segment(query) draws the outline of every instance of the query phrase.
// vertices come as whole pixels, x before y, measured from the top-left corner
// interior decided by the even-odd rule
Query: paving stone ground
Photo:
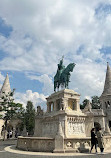
[[[15,140],[8,140],[4,141],[0,140],[0,158],[73,158],[71,157],[76,158],[111,158],[111,152],[109,151],[111,151],[110,147],[108,151],[104,151],[106,152],[103,154],[98,153],[98,154],[93,153],[93,154],[86,153],[84,154],[75,154],[77,153],[73,154],[75,153],[71,154],[72,153],[68,154],[70,153],[66,154],[59,154],[45,153],[29,152],[23,151],[19,151],[15,149],[15,146],[17,141]]]

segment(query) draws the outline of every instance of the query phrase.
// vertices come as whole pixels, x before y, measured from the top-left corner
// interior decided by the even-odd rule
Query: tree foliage
[[[101,108],[99,98],[98,96],[93,96],[91,97],[92,99],[92,109],[100,109]]]
[[[27,103],[25,115],[25,123],[27,131],[29,135],[33,135],[34,131],[35,123],[35,109],[32,102],[30,101],[27,102]]]
[[[91,103],[92,109],[100,109],[101,108],[99,98],[98,96],[92,96],[91,99]],[[88,99],[84,99],[82,103],[81,105],[80,103],[80,109],[84,109],[87,104],[87,101],[90,101]]]
[[[3,112],[4,110],[4,114],[3,118],[5,121],[5,128],[7,128],[7,121],[13,119],[20,119],[21,118],[24,111],[24,109],[22,105],[23,104],[17,103],[15,103],[13,97],[14,91],[13,89],[13,92],[11,92],[7,94],[4,92],[3,91],[3,95],[1,99],[1,108]]]
[[[84,109],[87,104],[87,103],[89,100],[88,99],[84,99],[82,103],[81,105],[80,103],[80,109]]]

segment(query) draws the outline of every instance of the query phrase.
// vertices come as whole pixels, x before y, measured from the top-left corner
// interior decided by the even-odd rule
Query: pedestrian
[[[91,147],[90,154],[92,150],[95,145],[95,151],[97,154],[97,137],[95,133],[95,128],[92,128],[91,133]]]
[[[101,130],[101,128],[99,128],[97,132],[97,135],[98,145],[100,149],[101,153],[103,153],[104,149],[104,143],[103,138],[103,134]]]

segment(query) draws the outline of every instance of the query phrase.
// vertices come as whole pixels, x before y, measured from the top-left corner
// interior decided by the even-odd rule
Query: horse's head
[[[74,67],[75,67],[76,64],[74,63],[70,63],[67,67],[68,70],[72,72]]]

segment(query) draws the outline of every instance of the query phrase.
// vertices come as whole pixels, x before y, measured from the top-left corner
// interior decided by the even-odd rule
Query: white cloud
[[[89,96],[85,96],[85,99],[87,99],[91,101],[91,97]]]
[[[27,77],[28,77],[32,80],[37,80],[41,82],[42,84],[43,82],[43,86],[42,91],[45,95],[51,95],[49,94],[53,93],[53,85],[52,78],[51,78],[46,74],[40,76],[30,75],[28,73]]]
[[[1,73],[0,71],[0,89],[2,86],[3,82],[5,78]]]
[[[21,3],[18,1],[12,2],[6,1],[1,3],[0,13],[1,17],[5,19],[7,23],[13,27],[13,30],[9,38],[4,39],[4,43],[1,38],[2,45],[1,46],[4,51],[9,53],[11,56],[9,59],[10,69],[19,70],[28,70],[41,71],[45,74],[45,70],[49,71],[49,62],[53,66],[56,61],[57,55],[61,56],[62,54],[66,54],[69,52],[76,53],[79,46],[84,45],[85,49],[83,55],[88,56],[94,60],[100,56],[101,56],[99,50],[106,41],[109,41],[103,37],[108,37],[110,29],[110,20],[108,20],[110,15],[108,15],[106,19],[105,18],[102,26],[101,24],[101,20],[97,19],[95,15],[95,10],[100,2],[103,3],[103,0],[99,1],[95,1],[90,5],[89,1],[77,1],[79,2],[58,0],[52,2],[48,0],[40,2],[35,0],[27,2],[25,0]],[[4,59],[1,63],[2,69],[9,67],[7,63],[8,59]],[[29,58],[33,61],[29,65]],[[5,7],[8,6],[6,13],[5,11]],[[25,63],[23,65],[22,59]],[[18,62],[20,64],[14,64]],[[51,74],[54,69],[51,70]],[[36,68],[34,66],[36,63]],[[104,2],[107,3],[107,1]]]
[[[105,72],[106,66],[103,65],[99,63],[98,64],[94,62],[91,62],[87,60],[82,61],[84,62],[81,61],[81,65],[80,63],[76,65],[71,77],[71,81],[73,81],[70,84],[71,89],[73,87],[74,91],[76,86],[79,89],[75,91],[78,91],[81,95],[81,97],[82,101],[85,97],[86,96],[91,96],[89,97],[96,95],[100,96],[103,90],[104,83],[105,77]]]
[[[42,105],[41,106],[45,111],[46,109],[46,96],[43,95],[45,94],[40,94],[37,92],[32,92],[32,90],[27,90],[26,93],[23,93],[15,92],[14,96],[15,102],[20,103],[24,105],[24,107],[26,107],[27,101],[32,101],[34,106],[37,107],[38,105]]]
[[[100,95],[102,93],[103,85],[105,74],[105,66],[108,55],[105,58],[104,53],[99,52],[101,48],[107,46],[111,46],[111,26],[111,13],[106,14],[104,18],[102,13],[102,18],[98,18],[96,11],[100,4],[106,5],[107,4],[111,4],[111,0],[94,0],[90,2],[89,0],[80,0],[76,1],[72,0],[69,1],[65,0],[28,0],[22,0],[22,3],[18,0],[14,1],[5,0],[5,1],[0,0],[0,17],[5,20],[6,24],[12,26],[13,30],[9,37],[4,37],[0,35],[0,49],[5,52],[8,56],[1,60],[0,65],[1,70],[31,71],[40,74],[39,76],[34,76],[30,75],[30,79],[35,79],[40,81],[44,85],[42,91],[46,95],[52,92],[53,86],[52,82],[52,78],[56,72],[58,59],[64,54],[65,58],[64,61],[66,65],[71,62],[75,62],[76,66],[72,75],[71,80],[70,87],[74,89],[78,89],[79,93],[83,96],[90,96],[96,94]],[[81,47],[82,46],[82,50],[79,50]]]

